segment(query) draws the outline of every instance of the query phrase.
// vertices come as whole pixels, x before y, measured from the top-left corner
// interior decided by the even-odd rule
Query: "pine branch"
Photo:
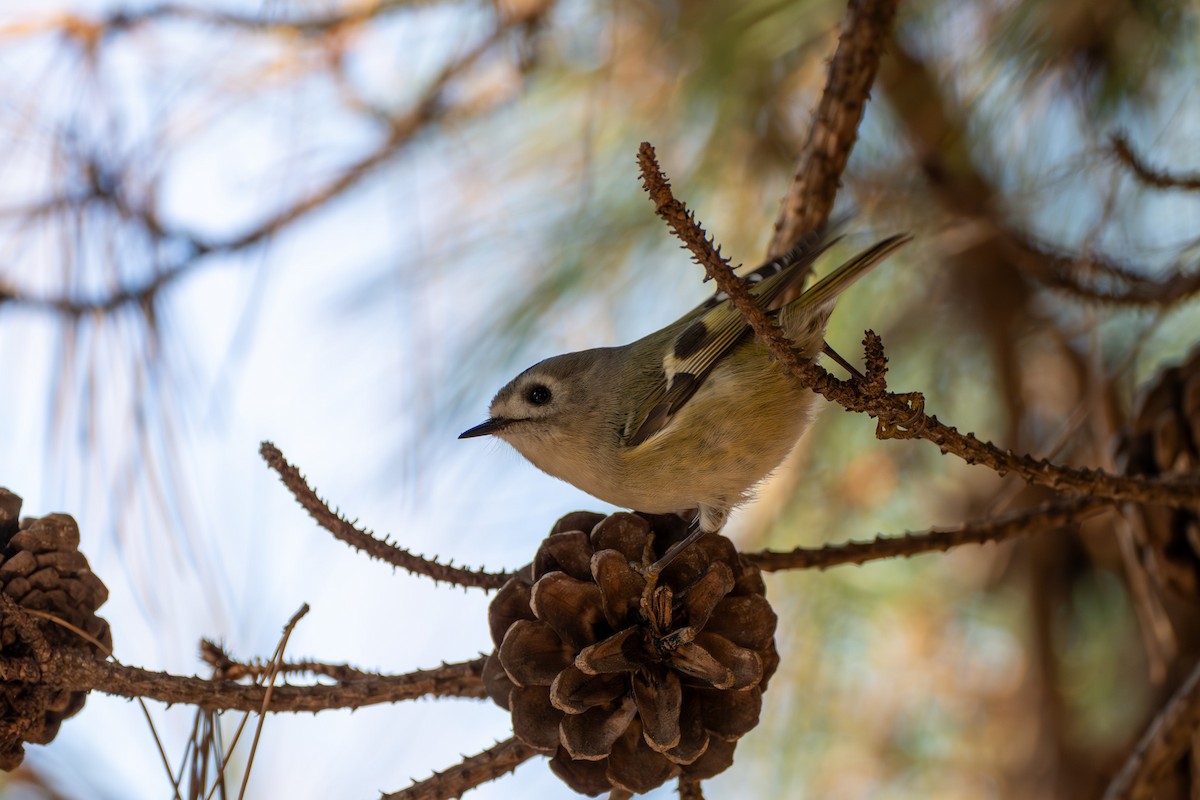
[[[813,115],[793,180],[782,203],[767,258],[780,257],[805,235],[821,229],[828,219],[865,109],[892,26],[898,3],[894,0],[851,0],[843,24],[838,47],[830,63],[825,88]]]
[[[846,564],[859,565],[881,559],[912,556],[932,552],[942,552],[961,545],[998,542],[1079,523],[1094,512],[1113,503],[1104,499],[1089,497],[1076,497],[1049,503],[996,518],[978,521],[947,529],[935,529],[898,536],[880,536],[868,541],[853,541],[814,548],[796,548],[790,551],[764,551],[742,554],[742,558],[766,571],[777,571],[793,569],[823,569]]]
[[[170,704],[186,703],[203,709],[282,712],[314,712],[339,708],[351,708],[412,700],[424,697],[461,697],[478,699],[486,696],[482,681],[483,658],[398,675],[369,677],[336,685],[282,686],[270,687],[244,684],[229,680],[215,680],[152,671],[91,658],[64,651],[54,653],[41,667],[39,683],[51,688],[73,691],[97,690],[115,696],[150,699]],[[3,661],[3,679],[9,680],[8,674],[23,673],[22,658]],[[269,693],[269,704],[264,705]]]
[[[279,474],[283,483],[316,522],[342,541],[374,558],[414,574],[465,587],[481,588],[488,590],[501,588],[510,576],[506,573],[494,573],[443,564],[436,560],[415,554],[359,528],[328,506],[308,484],[297,468],[287,462],[279,449],[269,442],[262,442],[260,453],[269,466]]]
[[[382,795],[381,800],[448,800],[512,771],[518,766],[536,755],[537,751],[513,737],[473,756],[466,757],[457,765],[442,772],[436,772],[430,777],[400,791]]]

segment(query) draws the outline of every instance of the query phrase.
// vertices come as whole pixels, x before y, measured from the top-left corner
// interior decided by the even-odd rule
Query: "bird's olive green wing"
[[[698,309],[679,323],[681,327],[663,357],[661,377],[639,407],[649,409],[642,418],[629,420],[623,439],[627,446],[637,446],[664,428],[700,387],[716,365],[748,332],[749,328],[740,312],[726,299],[706,309]],[[909,239],[904,236],[893,236],[861,253],[816,283],[788,306],[792,313],[825,304]],[[791,285],[793,279],[806,273],[805,267],[829,248],[836,240],[808,248],[750,290],[761,306],[771,311],[777,310],[775,303]]]

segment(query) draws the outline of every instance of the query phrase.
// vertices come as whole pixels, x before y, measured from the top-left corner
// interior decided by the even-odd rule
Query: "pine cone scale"
[[[604,617],[600,601],[600,588],[593,582],[586,582],[576,579],[561,571],[553,571],[541,577],[533,587],[531,598],[531,607],[536,617],[550,626],[563,642],[569,645],[573,653],[596,642],[597,638],[596,631]]]
[[[619,629],[634,623],[639,604],[645,585],[645,579],[634,571],[630,563],[620,551],[606,548],[595,553],[591,560],[591,573],[595,582],[600,588],[602,608],[607,622],[613,629]]]
[[[544,752],[555,752],[559,744],[559,725],[564,715],[549,703],[549,686],[518,687],[511,692],[509,703],[512,714],[514,734],[523,742],[534,749]]]
[[[594,707],[615,701],[627,692],[626,681],[619,675],[609,674],[589,675],[581,671],[574,664],[559,672],[551,685],[550,701],[554,707],[569,714],[580,714]]]
[[[663,753],[679,745],[681,738],[680,717],[683,699],[681,683],[677,674],[669,669],[639,671],[633,675],[633,690],[638,712],[643,724],[646,742],[654,750]]]
[[[629,726],[638,709],[632,697],[626,696],[606,706],[597,706],[578,714],[566,714],[560,723],[561,743],[573,759],[598,760],[608,757],[616,741]]]
[[[573,650],[559,638],[551,626],[539,620],[518,620],[509,629],[499,649],[499,659],[510,680],[519,687],[538,686],[548,687],[561,671],[572,664],[574,660]]]

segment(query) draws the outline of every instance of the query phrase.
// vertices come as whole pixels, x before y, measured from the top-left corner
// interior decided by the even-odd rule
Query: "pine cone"
[[[47,620],[4,611],[15,607],[46,612],[82,630],[111,650],[111,634],[107,622],[94,613],[107,598],[107,588],[90,570],[86,558],[79,551],[79,532],[75,521],[65,514],[52,514],[42,518],[27,518],[18,522],[21,498],[0,488],[0,601],[0,659],[42,662],[54,650],[76,650],[94,654],[97,649],[73,631]],[[27,682],[9,680],[0,690],[0,769],[11,770],[22,762],[25,743],[47,744],[54,738],[63,720],[79,712],[84,704],[86,693],[50,689],[38,683],[41,671],[33,669]]]
[[[574,790],[592,796],[614,788],[645,793],[678,774],[697,781],[717,774],[730,767],[736,740],[758,724],[762,693],[779,660],[774,643],[776,616],[764,597],[765,587],[758,568],[742,562],[731,540],[717,534],[707,534],[679,555],[648,590],[642,571],[687,534],[687,524],[677,517],[619,513],[608,516],[576,511],[559,520],[530,565],[508,582],[490,605],[489,622],[496,649],[485,664],[483,678],[493,701],[512,713],[515,736],[528,745],[552,756],[551,769]]]
[[[1132,417],[1118,444],[1118,458],[1126,474],[1153,476],[1190,473],[1200,475],[1200,347],[1193,350],[1183,364],[1163,371],[1145,390],[1137,401]],[[1145,505],[1132,509],[1132,526],[1147,569],[1157,582],[1194,601],[1200,601],[1200,518],[1195,509],[1175,509]]]

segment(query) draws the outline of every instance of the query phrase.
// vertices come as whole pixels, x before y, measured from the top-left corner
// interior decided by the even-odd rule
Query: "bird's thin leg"
[[[681,553],[690,546],[694,544],[707,532],[719,532],[723,527],[728,517],[729,509],[727,505],[709,505],[701,504],[697,510],[695,517],[689,526],[689,533],[685,538],[670,547],[664,555],[648,567],[644,573],[650,586],[656,583],[658,577],[673,561]]]
[[[649,567],[646,573],[647,580],[656,579],[673,561],[678,555],[701,538],[706,532],[704,528],[700,527],[699,518],[693,523],[694,527],[686,537],[670,547],[665,554]]]
[[[822,353],[829,357],[854,377],[861,381],[865,381],[865,376],[856,368],[835,351],[827,342],[822,341]]]

